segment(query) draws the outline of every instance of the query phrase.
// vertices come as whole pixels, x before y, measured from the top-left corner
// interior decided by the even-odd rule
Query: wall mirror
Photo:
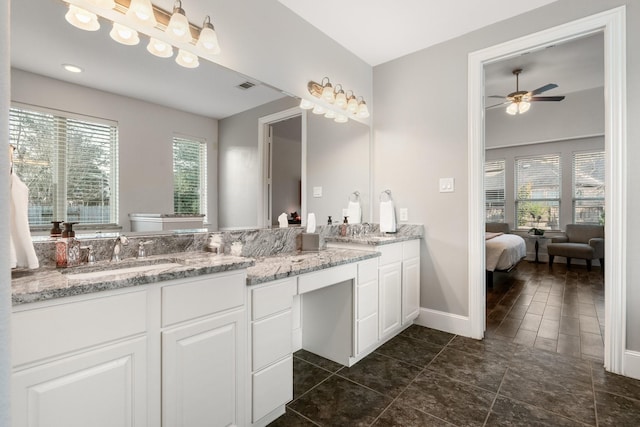
[[[11,67],[16,76],[13,84],[28,83],[31,73],[82,87],[86,87],[186,112],[202,120],[211,117],[211,149],[209,155],[209,213],[212,230],[231,228],[254,228],[261,225],[258,220],[258,196],[261,179],[257,174],[262,160],[258,158],[258,118],[297,106],[297,100],[264,83],[202,59],[197,69],[186,69],[176,64],[174,58],[162,59],[151,55],[145,50],[149,38],[140,34],[140,43],[135,46],[124,46],[110,39],[111,22],[99,18],[101,28],[95,32],[81,31],[65,22],[66,4],[57,0],[13,0],[11,6]],[[362,202],[368,201],[369,179],[369,127],[353,121],[343,125],[309,113],[306,153],[300,150],[301,177],[298,185],[287,185],[299,193],[294,196],[318,214],[320,224],[330,214],[335,218],[341,214],[351,192],[360,191]],[[153,126],[130,133],[136,138],[124,137],[126,130],[121,128],[120,149],[120,195],[119,222],[125,232],[129,230],[128,214],[134,212],[170,212],[173,207],[171,173],[159,174],[160,167],[170,170],[170,155],[161,158],[160,150],[135,148],[144,142],[150,146],[154,141],[143,141],[155,130]],[[64,102],[64,92],[61,88],[39,96],[38,106],[59,109],[109,119],[113,118],[95,111],[103,99],[82,99]],[[189,134],[191,117],[185,117],[175,132]],[[228,132],[230,122],[251,131],[242,134]],[[76,65],[84,69],[82,73],[73,74],[63,69],[64,64]],[[324,196],[313,198],[312,187],[323,187]],[[274,200],[292,199],[288,196],[275,195]],[[170,8],[169,2],[158,2],[159,7]],[[289,210],[288,203],[275,209]],[[155,122],[160,128],[164,119],[159,118]],[[346,139],[354,136],[357,142],[352,143]],[[189,17],[196,24],[200,17]],[[369,210],[363,206],[363,218]],[[20,102],[28,102],[23,99],[11,99]]]

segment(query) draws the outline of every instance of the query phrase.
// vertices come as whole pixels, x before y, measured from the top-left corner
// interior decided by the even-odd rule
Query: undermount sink
[[[123,275],[133,273],[148,272],[153,274],[157,274],[163,270],[169,269],[182,266],[182,264],[174,262],[166,262],[162,263],[145,263],[144,265],[126,266],[118,264],[110,264],[103,266],[100,270],[88,271],[84,270],[76,271],[72,270],[65,272],[65,276],[70,279],[79,280],[89,280],[112,275]]]

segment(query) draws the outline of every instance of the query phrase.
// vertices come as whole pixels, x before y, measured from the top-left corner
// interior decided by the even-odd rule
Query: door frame
[[[522,53],[548,45],[572,40],[591,34],[602,32],[604,36],[605,97],[605,183],[606,187],[605,208],[607,212],[605,250],[608,259],[616,262],[608,262],[605,271],[605,312],[604,367],[609,371],[625,375],[626,325],[626,245],[627,223],[626,190],[627,186],[626,155],[627,140],[626,135],[626,7],[622,6],[468,54],[468,93],[469,213],[469,265],[469,336],[479,339],[483,338],[485,329],[486,287],[485,281],[484,196],[484,65],[516,56]]]
[[[269,199],[270,193],[267,181],[269,177],[267,175],[270,169],[271,157],[271,153],[266,149],[268,142],[270,126],[275,123],[299,116],[301,117],[301,210],[300,214],[302,222],[301,226],[306,224],[306,219],[307,203],[306,199],[307,163],[307,115],[305,110],[301,110],[298,106],[292,108],[265,116],[259,118],[258,123],[258,157],[259,161],[257,203],[257,224],[258,228],[266,228],[271,227],[271,224],[267,224],[268,210],[271,204]]]

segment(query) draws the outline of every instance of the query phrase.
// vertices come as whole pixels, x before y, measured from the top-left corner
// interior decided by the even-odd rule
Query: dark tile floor
[[[414,325],[349,369],[303,350],[294,354],[294,400],[287,405],[287,413],[275,421],[271,426],[576,426],[640,426],[640,382],[605,372],[599,359],[603,356],[591,350],[583,334],[602,336],[600,322],[597,329],[582,321],[583,317],[601,318],[601,279],[597,273],[582,272],[577,268],[567,273],[562,266],[549,275],[546,266],[526,264],[512,278],[515,291],[505,290],[490,312],[500,306],[505,315],[497,325],[491,322],[494,333],[482,341],[466,338]],[[530,325],[537,323],[535,339],[526,341],[515,339],[523,324],[533,302],[546,302],[545,306]],[[523,313],[513,336],[498,334],[498,330],[514,310]],[[560,317],[551,319],[558,322],[555,334],[541,330],[547,307],[558,307]],[[576,337],[579,343],[572,351],[564,352],[560,335]],[[562,317],[577,319],[573,324],[563,327]],[[535,345],[539,338],[556,342]],[[500,278],[496,283],[496,297],[500,292]],[[558,299],[561,305],[552,305]]]

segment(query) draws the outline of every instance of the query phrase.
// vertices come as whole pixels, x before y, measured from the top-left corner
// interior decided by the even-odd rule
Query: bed
[[[487,284],[490,288],[493,284],[493,271],[505,272],[509,272],[514,269],[519,262],[526,256],[526,244],[524,239],[517,235],[508,233],[509,229],[508,224],[498,223],[487,223],[485,236]]]

